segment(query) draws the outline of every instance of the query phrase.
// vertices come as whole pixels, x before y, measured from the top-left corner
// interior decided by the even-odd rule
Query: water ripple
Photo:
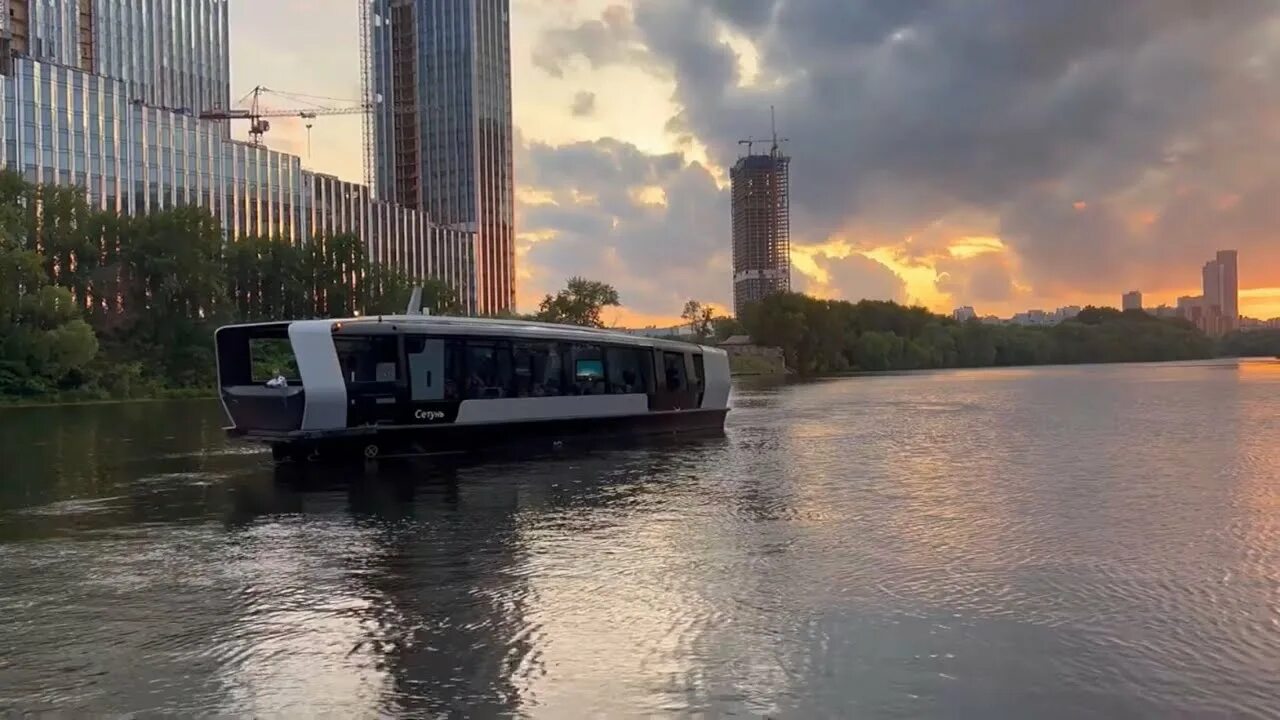
[[[739,385],[725,438],[445,470],[414,467],[297,483],[274,476],[262,453],[219,444],[217,405],[193,422],[190,404],[119,418],[93,409],[67,416],[68,429],[43,428],[38,447],[24,424],[0,428],[0,451],[19,458],[19,479],[0,482],[0,707],[69,714],[597,717],[668,715],[943,717],[1280,717],[1274,681],[1280,666],[1280,413],[1273,401],[1280,377],[1241,365],[1188,364],[1118,368],[1048,368],[862,377],[808,384]]]

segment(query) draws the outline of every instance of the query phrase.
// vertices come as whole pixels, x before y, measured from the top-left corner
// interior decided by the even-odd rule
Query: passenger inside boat
[[[631,369],[626,369],[622,371],[622,382],[614,382],[612,385],[612,392],[616,394],[627,394],[645,391],[638,385],[635,371]]]

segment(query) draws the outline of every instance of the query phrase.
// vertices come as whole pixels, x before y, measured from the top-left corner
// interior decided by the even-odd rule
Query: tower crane
[[[781,146],[784,143],[790,142],[790,138],[782,138],[778,137],[776,118],[774,106],[770,106],[771,120],[771,143],[770,156],[776,158],[780,156]],[[753,137],[748,138],[737,141],[739,145],[747,147],[747,156],[753,156],[753,145],[760,144],[769,143],[770,139],[762,140],[758,140]]]
[[[326,102],[348,103],[353,101],[336,98],[280,92],[258,85],[236,104],[243,105],[248,101],[249,108],[218,109],[202,112],[199,117],[206,120],[246,120],[250,122],[249,135],[253,145],[261,145],[263,136],[271,129],[270,118],[295,117],[308,121],[308,130],[311,126],[311,121],[321,116],[369,114],[381,105],[374,100],[346,106],[320,106],[316,101]],[[262,106],[262,96],[268,94],[282,97],[311,107],[288,109],[269,109]]]

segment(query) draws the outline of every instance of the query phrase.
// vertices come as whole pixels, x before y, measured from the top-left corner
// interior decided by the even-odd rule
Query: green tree
[[[1280,357],[1280,329],[1255,329],[1257,330],[1237,331],[1222,337],[1218,343],[1218,354],[1229,357]]]
[[[805,307],[810,298],[796,293],[785,293],[771,296],[759,302],[748,304],[742,311],[742,323],[756,344],[778,347],[783,350],[787,366],[803,373],[810,372],[805,365],[800,365],[800,358],[805,352],[802,343],[808,331]]]
[[[422,294],[423,308],[431,314],[439,316],[450,316],[463,315],[465,310],[458,292],[449,284],[441,279],[429,278],[414,284],[422,287]]]
[[[357,236],[350,234],[340,234],[332,237],[316,237],[309,243],[310,255],[309,260],[313,282],[314,315],[321,317],[349,317],[359,311],[364,292],[361,286],[363,273],[368,265],[364,245]]]
[[[869,331],[861,334],[855,345],[855,359],[858,368],[867,371],[880,371],[890,369],[893,365],[896,344],[901,341],[899,337],[890,332],[880,331]]]
[[[130,219],[121,241],[122,314],[104,329],[113,352],[125,361],[136,360],[151,368],[157,381],[181,388],[206,387],[212,385],[213,363],[212,335],[218,325],[233,317],[223,270],[223,236],[217,222],[207,211],[192,206]]]
[[[712,337],[719,342],[733,336],[748,333],[742,323],[737,318],[722,316],[718,316],[712,319]]]
[[[214,372],[212,334],[221,323],[377,312],[403,312],[412,283],[400,273],[370,261],[360,240],[352,235],[319,237],[297,244],[278,237],[240,238],[227,243],[216,219],[204,210],[188,207],[154,212],[144,217],[122,217],[92,208],[78,188],[34,186],[12,172],[0,172],[0,396],[38,396],[59,393],[124,397],[165,388],[209,388]],[[439,315],[462,311],[456,293],[437,280],[424,284],[424,305]]]
[[[43,259],[38,253],[20,246],[6,231],[0,235],[0,395],[33,396],[58,390],[70,376],[86,367],[98,353],[98,342],[91,328],[82,317],[70,290],[48,284]]]
[[[568,282],[566,288],[558,292],[555,296],[546,295],[540,304],[539,310],[534,317],[537,321],[600,328],[604,327],[601,315],[605,307],[615,307],[620,305],[619,293],[609,284],[574,276]]]
[[[400,271],[375,263],[366,263],[362,273],[361,292],[359,307],[362,315],[398,315],[405,312],[412,294],[412,284]]]
[[[695,300],[690,300],[685,303],[681,316],[689,326],[690,333],[700,339],[705,340],[713,335],[714,322],[716,318],[714,308]]]
[[[905,307],[892,302],[864,301],[854,304],[812,298],[797,294],[776,294],[748,307],[743,311],[743,324],[756,343],[783,348],[788,366],[803,374],[840,372],[847,369],[879,370],[1093,362],[1149,361],[1205,358],[1211,356],[1214,348],[1206,337],[1185,321],[1159,319],[1144,313],[1124,313],[1108,308],[1087,308],[1080,318],[1051,327],[988,325],[975,321],[961,324],[918,307]]]

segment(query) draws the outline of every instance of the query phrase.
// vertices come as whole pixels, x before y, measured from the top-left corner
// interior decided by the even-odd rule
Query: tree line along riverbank
[[[25,404],[212,395],[215,371],[213,333],[220,325],[238,322],[402,312],[412,289],[407,277],[368,258],[360,239],[352,235],[318,236],[301,245],[271,237],[249,237],[227,243],[217,220],[203,208],[185,207],[131,218],[93,208],[78,188],[32,185],[11,172],[0,173],[0,404]],[[684,309],[690,335],[707,343],[746,333],[759,345],[781,347],[789,369],[804,375],[846,372],[1061,363],[1190,360],[1225,355],[1280,355],[1280,331],[1238,333],[1215,342],[1186,322],[1090,307],[1075,319],[1047,329],[962,323],[920,308],[875,301],[851,303],[790,294],[777,295],[747,309],[740,321],[716,316],[708,306],[692,301]],[[603,309],[621,304],[618,292],[607,283],[572,277],[563,290],[546,297],[527,319],[602,327]],[[424,284],[424,304],[436,315],[460,311],[455,292],[441,282]]]
[[[844,302],[790,293],[773,296],[746,309],[739,327],[758,344],[782,348],[789,369],[804,376],[846,372],[1062,364],[1177,361],[1227,357],[1280,355],[1280,331],[1262,330],[1234,333],[1216,340],[1205,335],[1191,323],[1182,320],[1158,318],[1144,312],[1088,307],[1077,317],[1054,326],[1036,327],[985,324],[977,321],[958,322],[925,309],[878,301]]]

